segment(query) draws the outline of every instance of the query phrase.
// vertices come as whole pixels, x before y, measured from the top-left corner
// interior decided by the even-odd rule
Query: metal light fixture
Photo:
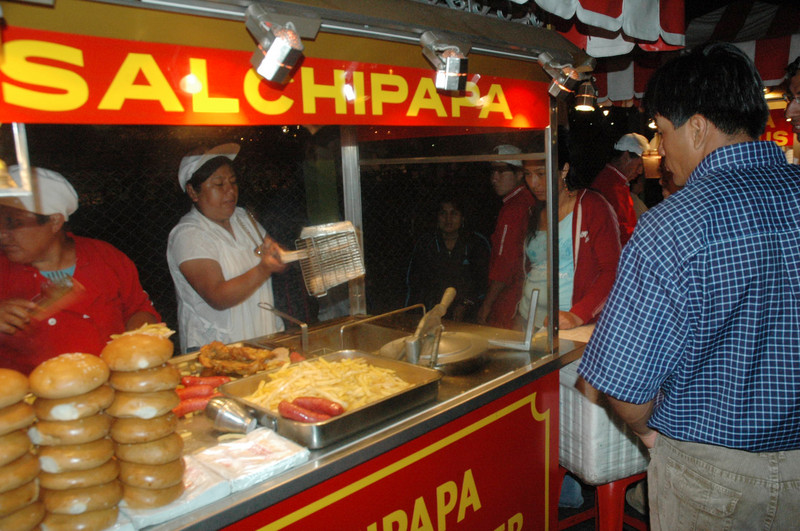
[[[589,112],[595,110],[597,98],[596,91],[591,79],[589,79],[581,83],[576,93],[575,104],[575,109],[578,111]]]
[[[537,61],[552,79],[548,92],[552,96],[557,98],[573,92],[577,86],[583,79],[581,74],[570,64],[564,65],[556,64],[552,56],[546,52],[542,52],[537,56]]]
[[[292,21],[286,21],[282,24],[275,21],[273,12],[268,11],[262,4],[251,4],[246,11],[245,23],[248,30],[259,46],[251,58],[251,64],[258,74],[268,81],[284,85],[289,79],[296,66],[303,56],[304,48],[299,34]]]
[[[468,68],[468,60],[466,56],[471,46],[469,42],[446,35],[440,32],[426,31],[420,36],[420,43],[423,48],[423,54],[436,68],[435,86],[437,90],[448,91],[463,91],[466,87]]]

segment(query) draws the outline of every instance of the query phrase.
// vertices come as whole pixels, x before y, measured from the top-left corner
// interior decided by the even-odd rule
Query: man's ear
[[[708,139],[709,131],[709,120],[700,114],[695,114],[688,119],[686,124],[689,130],[691,146],[696,150],[705,152],[704,147]]]

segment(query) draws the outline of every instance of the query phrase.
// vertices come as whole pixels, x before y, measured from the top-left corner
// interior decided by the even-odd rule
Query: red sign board
[[[793,145],[793,141],[794,137],[792,129],[791,122],[786,121],[784,113],[784,109],[771,109],[765,132],[760,139],[774,142],[779,146],[783,148]]]
[[[3,61],[0,65],[0,122],[55,123],[201,125],[260,125],[311,124],[502,127],[543,128],[549,124],[547,83],[474,75],[465,92],[452,97],[435,91],[433,70],[329,60],[306,57],[286,87],[263,81],[250,66],[250,52],[181,46],[7,27],[2,32]]]
[[[227,528],[231,531],[254,530],[261,531],[343,529],[370,531],[474,530],[519,531],[525,529],[556,529],[558,494],[555,490],[558,459],[558,372],[554,372],[483,407],[273,506],[246,518]]]

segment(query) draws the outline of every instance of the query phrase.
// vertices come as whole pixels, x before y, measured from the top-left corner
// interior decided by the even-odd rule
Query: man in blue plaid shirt
[[[751,61],[733,45],[712,44],[677,58],[660,68],[649,81],[644,100],[645,110],[655,119],[661,138],[659,150],[678,185],[686,186],[643,215],[623,253],[614,287],[578,370],[588,383],[607,395],[612,406],[651,450],[648,479],[651,528],[655,530],[800,529],[800,166],[790,165],[777,144],[759,141],[768,117],[761,80]]]

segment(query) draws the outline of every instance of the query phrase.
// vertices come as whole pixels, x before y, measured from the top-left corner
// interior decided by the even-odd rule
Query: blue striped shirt
[[[620,400],[640,404],[656,398],[656,406],[648,425],[671,438],[757,452],[800,449],[800,166],[790,165],[781,150],[771,142],[750,142],[719,148],[707,156],[689,177],[686,187],[643,215],[630,242],[623,251],[616,282],[578,371],[592,386]]]

